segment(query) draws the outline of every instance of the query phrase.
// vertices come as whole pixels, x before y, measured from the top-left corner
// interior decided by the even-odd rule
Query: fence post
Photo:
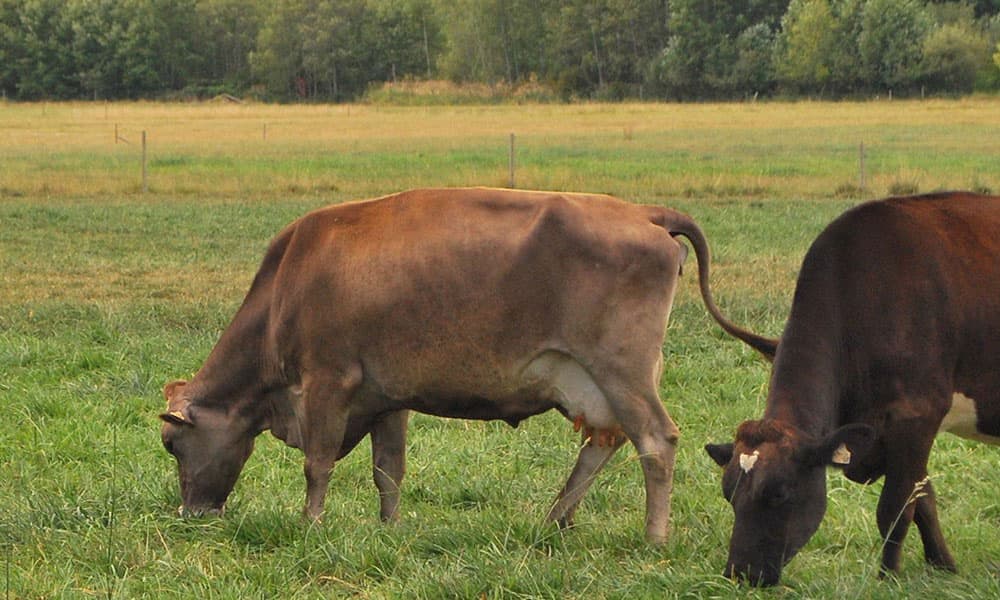
[[[511,132],[509,138],[509,188],[515,188],[515,134]]]
[[[866,186],[865,152],[864,144],[862,140],[859,147],[859,187],[862,193],[864,193]]]
[[[267,137],[267,126],[266,121],[263,125],[263,140],[266,141]]]
[[[142,152],[142,193],[145,194],[148,192],[147,167],[147,153],[146,132],[144,129],[141,134]]]

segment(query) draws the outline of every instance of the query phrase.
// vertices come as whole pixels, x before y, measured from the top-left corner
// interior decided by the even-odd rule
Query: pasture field
[[[457,107],[399,107],[372,105],[314,105],[310,106],[134,103],[0,104],[0,197],[116,198],[141,191],[140,133],[147,131],[149,192],[172,200],[209,198],[282,200],[309,196],[320,202],[425,186],[508,185],[508,135],[515,133],[516,185],[523,188],[607,191],[630,198],[672,200],[679,197],[812,198],[879,196],[888,192],[948,188],[1000,188],[997,160],[1000,150],[1000,100],[980,98],[963,100],[879,101],[860,103],[638,104],[516,105]],[[865,194],[860,194],[860,144],[865,144]]]
[[[221,519],[179,519],[175,465],[158,441],[163,383],[195,372],[240,304],[269,239],[286,223],[315,206],[421,186],[506,184],[508,134],[516,133],[518,187],[610,192],[633,201],[671,205],[697,218],[715,253],[712,280],[719,306],[734,320],[767,335],[780,335],[801,257],[821,227],[849,206],[895,189],[1000,188],[1000,100],[974,99],[918,102],[425,107],[112,104],[0,104],[0,586],[6,598],[886,598],[984,598],[1000,596],[1000,502],[993,481],[1000,456],[994,448],[943,435],[930,461],[943,528],[962,572],[950,576],[925,567],[915,527],[907,540],[901,577],[880,582],[876,576],[880,545],[874,511],[881,483],[863,487],[830,472],[828,513],[819,531],[785,571],[781,587],[750,590],[722,577],[733,513],[720,493],[719,470],[701,449],[705,443],[730,440],[737,424],[762,412],[769,366],[711,322],[697,293],[693,255],[685,269],[664,348],[663,399],[682,432],[675,477],[672,539],[663,547],[642,542],[644,507],[641,470],[634,449],[626,446],[601,475],[581,505],[574,530],[562,531],[541,521],[573,464],[578,437],[555,412],[530,419],[519,426],[413,417],[400,524],[379,525],[367,441],[334,469],[324,522],[310,526],[298,517],[305,496],[301,454],[263,433]],[[140,193],[138,132],[148,132],[149,194]],[[858,190],[858,143],[865,142],[868,190]],[[130,143],[114,143],[114,124]]]

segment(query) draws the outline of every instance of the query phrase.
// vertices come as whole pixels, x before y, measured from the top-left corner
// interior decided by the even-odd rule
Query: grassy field
[[[400,524],[380,526],[366,443],[335,468],[324,523],[311,527],[298,518],[304,495],[301,454],[264,433],[232,497],[225,519],[181,519],[174,462],[159,445],[161,385],[197,370],[245,294],[268,240],[281,226],[312,207],[419,186],[506,184],[508,133],[517,134],[517,186],[610,192],[635,201],[667,204],[692,214],[706,231],[715,253],[713,284],[719,304],[732,318],[768,335],[780,334],[801,256],[823,226],[848,206],[895,189],[1000,188],[1000,100],[771,104],[519,106],[448,108],[119,104],[0,104],[0,582],[6,598],[643,598],[647,597],[858,598],[983,598],[1000,596],[1000,501],[991,482],[997,450],[948,436],[939,439],[931,464],[945,534],[961,566],[959,576],[941,574],[924,567],[918,535],[910,533],[900,579],[880,582],[875,576],[880,547],[874,512],[880,485],[862,487],[830,473],[829,511],[819,532],[786,570],[782,587],[750,591],[721,577],[733,514],[719,491],[719,471],[701,449],[706,442],[729,440],[738,422],[761,414],[769,367],[711,323],[696,293],[691,263],[683,279],[664,350],[663,398],[682,432],[675,483],[672,540],[662,548],[644,545],[642,476],[635,452],[629,446],[614,459],[583,502],[575,529],[563,532],[541,521],[572,465],[577,440],[569,423],[554,413],[530,419],[520,426],[414,417]],[[141,194],[138,136],[147,130],[150,193]],[[865,143],[868,190],[858,190],[858,143]],[[114,143],[114,125],[129,143]]]
[[[213,198],[281,200],[308,197],[321,201],[346,197],[364,197],[390,190],[436,185],[507,185],[509,133],[516,134],[516,184],[523,188],[609,191],[626,197],[672,201],[678,197],[811,198],[878,196],[891,190],[953,188],[1000,188],[996,159],[1000,152],[1000,102],[990,99],[921,102],[706,104],[610,104],[463,107],[299,106],[210,104],[0,104],[0,198],[69,197],[115,198],[141,191],[141,132],[146,131],[150,194],[175,200]],[[865,192],[856,189],[860,184],[859,149],[865,144]]]

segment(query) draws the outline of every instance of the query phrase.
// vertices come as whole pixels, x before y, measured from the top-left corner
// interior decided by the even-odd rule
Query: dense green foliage
[[[836,97],[881,94],[961,93],[1000,89],[1000,67],[991,59],[1000,37],[1000,2],[994,0],[935,2],[927,0],[511,0],[21,0],[0,0],[0,88],[5,96],[20,99],[115,98],[212,96],[224,92],[275,99],[339,101],[357,98],[373,85],[406,79],[442,79],[511,86],[539,82],[562,98],[605,98],[723,99],[775,94]]]

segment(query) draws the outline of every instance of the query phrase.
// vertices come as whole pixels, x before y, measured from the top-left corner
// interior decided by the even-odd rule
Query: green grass
[[[193,191],[149,194],[69,185],[69,176],[112,161],[79,149],[47,167],[31,147],[1,147],[0,154],[22,161],[21,175],[0,181],[0,189],[19,191],[0,200],[0,585],[9,598],[267,598],[280,597],[551,598],[740,597],[763,598],[985,598],[1000,595],[1000,511],[993,482],[997,450],[946,436],[939,440],[930,465],[945,534],[961,568],[957,577],[926,569],[915,529],[907,540],[900,580],[880,581],[875,577],[880,545],[874,514],[880,484],[864,488],[830,473],[829,511],[818,533],[785,571],[783,586],[773,590],[748,590],[721,577],[733,516],[719,489],[719,472],[701,448],[707,442],[730,440],[737,423],[762,413],[769,366],[713,325],[696,295],[693,258],[685,270],[664,349],[663,398],[682,433],[675,480],[672,539],[662,548],[643,543],[643,481],[635,451],[628,446],[614,459],[583,502],[575,529],[563,532],[542,522],[547,509],[572,467],[577,439],[569,423],[554,413],[530,419],[518,427],[415,416],[412,423],[400,524],[381,526],[366,442],[336,467],[322,524],[310,526],[298,517],[305,496],[301,453],[263,434],[222,519],[179,519],[175,466],[158,441],[162,384],[196,371],[243,298],[268,240],[280,227],[312,206],[404,188],[400,181],[496,184],[491,180],[454,181],[487,159],[453,132],[434,139],[419,136],[417,152],[388,147],[347,156],[313,155],[294,145],[282,148],[278,165],[251,153],[213,153],[209,141],[156,156],[158,173],[176,171]],[[582,190],[631,191],[630,200],[667,203],[694,216],[707,233],[715,256],[713,285],[724,312],[768,336],[780,334],[801,256],[821,227],[858,199],[829,199],[797,186],[800,175],[828,167],[793,141],[770,164],[774,172],[756,195],[725,191],[750,179],[719,179],[712,174],[750,163],[753,144],[730,131],[724,118],[701,134],[719,141],[703,171],[677,172],[693,193],[667,196],[663,188],[637,191],[656,181],[657,136],[637,127],[633,140],[616,149],[564,140],[543,149],[525,149],[526,162],[553,166],[523,169]],[[271,191],[262,182],[245,198],[231,188],[208,194],[198,177],[226,181],[257,177],[259,168],[277,179]],[[970,173],[982,167],[981,156],[962,154],[941,161],[940,172]],[[63,179],[46,193],[24,174],[33,170]],[[546,107],[552,119],[572,119],[597,108]],[[691,149],[669,157],[690,162],[707,151]],[[342,170],[336,190],[324,189],[331,169]],[[358,145],[384,143],[356,134]],[[951,156],[949,141],[934,156]],[[282,187],[293,180],[304,186],[298,191]]]

